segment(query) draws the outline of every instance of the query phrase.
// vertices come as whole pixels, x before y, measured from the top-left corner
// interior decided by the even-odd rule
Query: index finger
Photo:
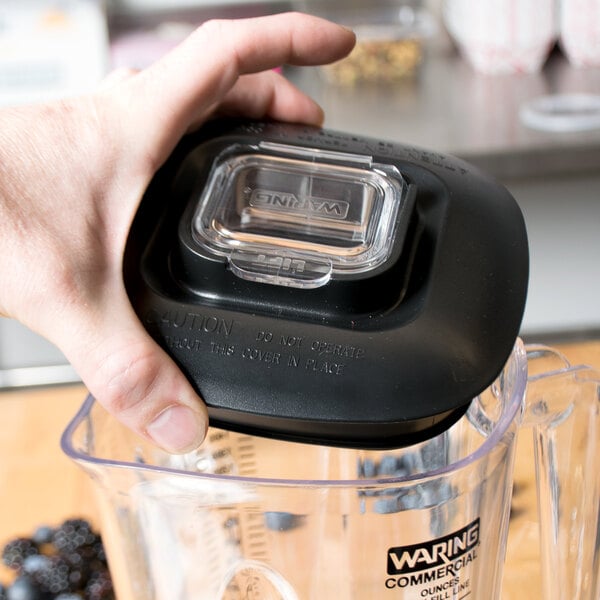
[[[137,117],[144,120],[141,130],[150,133],[149,123],[160,123],[164,139],[153,141],[161,145],[165,143],[170,149],[203,109],[207,112],[225,96],[242,74],[258,72],[285,64],[314,65],[332,62],[345,56],[352,48],[355,42],[354,34],[346,28],[322,19],[302,13],[285,13],[266,17],[236,20],[215,20],[204,23],[179,46],[136,77],[137,93],[141,101]]]

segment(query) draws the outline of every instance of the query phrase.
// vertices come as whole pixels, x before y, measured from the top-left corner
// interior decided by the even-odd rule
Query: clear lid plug
[[[290,146],[273,143],[262,143],[255,146],[233,145],[216,158],[193,217],[192,230],[194,239],[203,253],[227,259],[233,272],[241,278],[292,287],[313,288],[326,284],[330,279],[359,275],[380,267],[390,258],[395,242],[398,213],[405,196],[406,185],[397,167],[373,163],[370,156]]]

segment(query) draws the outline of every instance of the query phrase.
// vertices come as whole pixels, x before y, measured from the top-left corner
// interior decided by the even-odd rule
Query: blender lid
[[[145,327],[178,364],[207,403],[212,425],[253,434],[345,446],[383,448],[419,442],[448,428],[464,413],[472,399],[494,381],[510,354],[520,326],[527,290],[528,256],[526,232],[519,206],[504,188],[461,160],[424,150],[306,126],[229,120],[212,122],[184,139],[150,184],[132,226],[124,258],[124,278],[131,302]]]

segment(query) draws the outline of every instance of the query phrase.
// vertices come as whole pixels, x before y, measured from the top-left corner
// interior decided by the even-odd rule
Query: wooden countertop
[[[0,393],[0,486],[0,547],[11,538],[21,535],[30,535],[39,524],[57,525],[66,518],[85,517],[97,524],[97,518],[94,495],[88,476],[62,453],[59,442],[62,431],[85,397],[85,389],[80,385],[38,389],[24,389]],[[515,489],[502,600],[533,600],[541,598],[535,487],[532,462],[531,435],[520,436],[515,474]],[[600,340],[556,346],[567,354],[572,363],[586,363],[600,368]],[[0,570],[0,580],[7,579]]]

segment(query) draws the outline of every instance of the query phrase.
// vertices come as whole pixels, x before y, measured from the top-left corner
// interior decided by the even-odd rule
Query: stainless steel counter
[[[575,70],[558,51],[552,55],[541,73],[503,76],[485,76],[477,74],[452,48],[429,52],[416,76],[394,84],[369,84],[352,87],[328,85],[314,69],[295,69],[290,72],[291,79],[318,100],[325,110],[327,127],[432,149],[462,157],[502,179],[576,173],[600,169],[600,128],[591,131],[572,133],[554,133],[534,130],[522,124],[519,118],[519,110],[524,103],[544,95],[580,92],[600,94],[600,68]]]

